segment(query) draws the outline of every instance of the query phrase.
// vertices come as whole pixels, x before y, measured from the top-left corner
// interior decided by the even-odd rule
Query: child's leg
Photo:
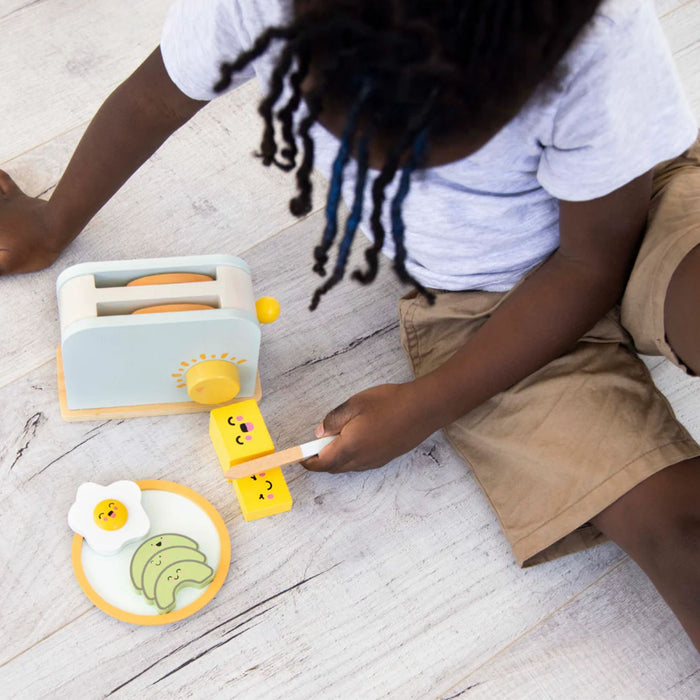
[[[700,376],[700,246],[696,246],[683,260],[673,275],[666,294],[664,312],[666,336],[670,345],[681,360],[694,374]],[[700,228],[700,219],[697,224]]]
[[[700,651],[700,457],[673,465],[646,479],[592,519],[593,523],[632,557],[646,573],[674,612],[696,646]]]
[[[700,137],[686,153],[656,168],[648,229],[622,303],[622,320],[640,352],[662,355],[700,376],[700,171]],[[696,646],[700,649],[700,458],[696,457],[673,465],[645,479],[592,519],[593,523],[611,539],[617,542],[645,571],[676,614]]]

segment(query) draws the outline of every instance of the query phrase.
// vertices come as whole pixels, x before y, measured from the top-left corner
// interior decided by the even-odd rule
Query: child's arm
[[[56,189],[48,202],[23,194],[7,174],[0,170],[0,274],[34,271],[50,265],[120,187],[157,149],[174,131],[190,119],[206,102],[193,100],[182,93],[169,78],[158,47],[134,73],[109,96],[90,123]]]
[[[317,436],[340,433],[340,438],[324,449],[322,456],[309,459],[304,465],[313,470],[342,471],[377,467],[413,448],[435,431],[449,424],[486,400],[531,374],[568,350],[619,300],[626,284],[646,218],[650,194],[651,174],[647,173],[608,195],[590,202],[560,202],[560,247],[543,265],[529,276],[455,355],[437,370],[413,382],[375,387],[354,396],[327,416]]]

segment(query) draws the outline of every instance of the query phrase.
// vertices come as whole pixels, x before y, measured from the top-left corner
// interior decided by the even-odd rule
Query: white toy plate
[[[161,625],[181,620],[195,613],[213,599],[225,580],[230,564],[230,539],[224,521],[214,507],[198,493],[180,484],[159,480],[136,481],[142,491],[142,503],[151,521],[151,529],[145,537],[124,547],[119,553],[107,556],[98,554],[91,549],[80,535],[74,535],[72,550],[72,563],[77,580],[87,597],[99,608],[112,617],[132,624],[145,625]],[[135,589],[130,580],[130,563],[133,554],[140,544],[149,537],[162,533],[176,533],[188,536],[199,544],[200,551],[206,555],[206,563],[216,571],[213,580],[204,588],[185,587],[178,591],[175,609],[163,615]]]

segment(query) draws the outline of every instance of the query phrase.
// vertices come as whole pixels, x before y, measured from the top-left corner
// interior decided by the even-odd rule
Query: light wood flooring
[[[207,414],[67,424],[59,415],[54,354],[59,337],[55,290],[56,274],[72,263],[86,261],[224,252],[242,256],[253,270],[257,294],[277,296],[283,309],[279,322],[264,329],[261,370],[264,393],[261,406],[275,443],[283,448],[309,439],[323,414],[352,393],[380,382],[406,380],[411,375],[399,345],[395,303],[402,290],[388,273],[366,291],[345,283],[312,315],[305,310],[315,282],[308,260],[324,216],[320,208],[299,223],[286,210],[291,184],[284,174],[262,168],[251,155],[258,144],[257,85],[250,83],[208,107],[171,139],[96,217],[55,266],[38,274],[0,279],[0,571],[0,697],[337,698],[700,698],[700,659],[678,622],[636,565],[612,543],[526,570],[518,569],[494,517],[470,473],[439,433],[383,470],[338,476],[306,473],[298,464],[285,470],[296,504],[291,512],[248,524],[243,520],[230,487],[221,478],[207,432]],[[168,0],[0,0],[0,162],[30,194],[49,196],[91,116],[105,98],[156,46]],[[197,615],[168,627],[133,627],[107,616],[88,602],[73,577],[66,515],[79,483],[150,478],[179,481],[207,497],[223,515],[233,543],[230,576],[215,599]],[[658,11],[696,115],[700,116],[700,0],[659,0]],[[661,359],[648,359],[654,378],[692,434],[700,440],[700,385]]]

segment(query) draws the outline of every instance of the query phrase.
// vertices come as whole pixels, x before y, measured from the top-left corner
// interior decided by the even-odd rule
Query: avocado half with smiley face
[[[172,547],[188,547],[198,550],[199,546],[196,541],[184,535],[173,533],[163,533],[152,537],[142,543],[132,556],[130,568],[130,577],[133,585],[139,591],[143,589],[143,575],[147,564],[152,557],[158,553]]]
[[[159,612],[164,613],[171,611],[175,607],[177,591],[182,587],[189,586],[204,587],[210,583],[214,576],[214,571],[205,563],[193,560],[185,560],[168,565],[159,576],[154,587],[154,601]]]
[[[150,602],[155,604],[159,614],[170,612],[175,606],[177,591],[184,586],[201,587],[208,585],[214,577],[214,571],[206,562],[206,556],[199,549],[199,545],[189,537],[173,533],[157,535],[142,543],[131,558],[130,573],[132,582],[137,591],[141,592]]]

